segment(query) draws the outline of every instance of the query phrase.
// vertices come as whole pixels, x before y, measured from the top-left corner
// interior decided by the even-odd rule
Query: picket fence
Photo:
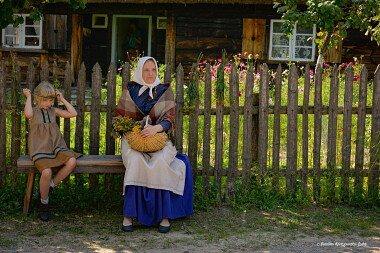
[[[293,194],[298,190],[306,194],[311,180],[314,199],[319,199],[321,192],[321,178],[325,177],[327,184],[327,197],[333,200],[347,201],[350,193],[350,179],[354,180],[354,189],[372,198],[379,197],[380,123],[380,64],[374,74],[372,107],[367,105],[368,72],[365,66],[361,69],[359,84],[359,101],[357,107],[353,107],[353,89],[354,77],[352,64],[347,67],[346,72],[344,99],[344,107],[338,107],[338,68],[334,66],[330,79],[330,96],[328,105],[322,105],[322,66],[317,66],[315,70],[315,85],[310,85],[309,64],[305,69],[305,77],[303,105],[298,106],[298,72],[294,63],[289,69],[287,106],[281,106],[282,69],[279,64],[274,82],[275,93],[274,106],[269,106],[269,89],[270,77],[267,64],[263,64],[261,68],[259,94],[253,93],[254,73],[252,66],[248,69],[245,80],[245,99],[244,106],[239,106],[239,78],[236,65],[232,63],[229,81],[229,107],[225,106],[223,99],[216,99],[216,108],[211,108],[212,92],[210,65],[207,65],[204,77],[204,107],[200,108],[199,97],[195,97],[193,105],[185,108],[184,87],[189,85],[180,63],[175,74],[176,129],[175,134],[177,152],[187,151],[193,170],[194,178],[202,179],[205,195],[209,192],[211,182],[217,185],[219,193],[223,193],[229,199],[233,199],[237,191],[237,182],[241,177],[242,190],[248,189],[254,183],[270,180],[273,191],[279,191],[281,178],[286,178],[286,194]],[[98,63],[93,67],[91,82],[91,105],[85,105],[86,69],[82,62],[76,81],[69,65],[67,62],[64,81],[64,93],[66,98],[71,98],[72,86],[76,86],[76,98],[74,102],[77,112],[75,134],[70,131],[70,120],[64,119],[63,135],[66,142],[70,146],[70,138],[75,135],[75,146],[70,148],[83,154],[85,112],[90,112],[89,141],[89,154],[98,156],[100,145],[105,145],[106,154],[115,154],[115,141],[111,135],[112,118],[114,113],[116,100],[116,69],[113,63],[109,65],[107,76],[107,105],[101,105],[102,71]],[[23,106],[20,102],[21,91],[20,82],[20,71],[16,61],[13,67],[6,71],[5,62],[0,62],[0,183],[3,188],[6,184],[6,174],[10,172],[11,184],[18,158],[21,154],[21,139],[25,137],[21,125]],[[53,82],[57,77],[57,64],[52,65],[50,74],[48,62],[38,69],[31,62],[28,68],[25,86],[32,90],[39,81],[47,80]],[[280,117],[284,113],[287,119],[286,168],[280,168]],[[321,168],[322,115],[328,115],[327,168]],[[364,145],[366,114],[371,115],[371,140],[369,166],[364,167]],[[223,169],[224,145],[223,127],[225,114],[230,116],[230,129],[228,153],[228,167]],[[343,131],[341,164],[337,164],[337,114],[343,114]],[[357,130],[354,168],[351,168],[351,134],[353,114],[357,114]],[[106,112],[106,130],[105,143],[100,143],[100,112]],[[243,136],[243,149],[240,157],[238,148],[239,134],[239,117],[244,117]],[[131,77],[131,66],[127,62],[122,69],[122,82],[123,88]],[[200,78],[197,71],[192,71],[189,78],[198,93]],[[215,148],[211,150],[211,119],[215,114]],[[268,139],[268,115],[273,113],[273,139]],[[6,137],[6,113],[11,113],[11,136]],[[91,187],[99,187],[99,175],[92,174],[89,179]],[[189,122],[188,136],[184,136],[184,118],[187,114]],[[6,155],[6,138],[11,138],[11,147],[10,158]],[[164,82],[172,82],[172,77],[169,66],[165,73]],[[313,106],[309,105],[310,86],[315,88]],[[314,129],[310,129],[308,117],[314,114]],[[313,145],[312,163],[309,162],[309,145]],[[203,134],[199,130],[199,117],[203,117]],[[302,156],[302,168],[297,167],[297,155]],[[202,150],[198,146],[198,135],[203,135]],[[106,175],[106,184],[112,184],[113,175]],[[268,157],[268,144],[272,141],[272,155]],[[297,141],[298,131],[302,131],[302,144]],[[298,114],[302,114],[302,126],[298,126]],[[308,135],[313,131],[314,141],[310,143]],[[298,154],[297,145],[302,145],[302,154]],[[11,90],[11,99],[7,101],[7,91]],[[238,168],[238,160],[242,160],[242,168]],[[338,178],[340,178],[340,187],[336,187]],[[11,80],[7,80],[6,76],[12,76]],[[26,121],[26,133],[29,126]],[[186,137],[186,149],[183,148]],[[225,71],[222,67],[217,71]]]

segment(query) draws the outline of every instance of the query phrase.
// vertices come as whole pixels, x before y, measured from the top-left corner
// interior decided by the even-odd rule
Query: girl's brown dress
[[[72,157],[77,158],[82,155],[68,149],[56,121],[56,116],[55,109],[52,107],[46,110],[35,107],[33,110],[33,118],[30,119],[30,131],[28,141],[29,154],[37,169],[41,172],[45,169],[62,166],[65,163]]]

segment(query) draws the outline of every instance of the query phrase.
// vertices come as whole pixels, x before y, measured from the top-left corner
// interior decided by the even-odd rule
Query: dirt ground
[[[159,234],[156,227],[147,227],[135,222],[135,230],[132,234],[121,231],[122,215],[113,213],[107,214],[88,214],[79,213],[61,214],[56,210],[52,210],[52,216],[50,221],[46,223],[39,220],[35,211],[27,217],[17,214],[0,213],[0,252],[131,252],[179,252],[183,253],[202,252],[327,252],[380,252],[380,212],[372,210],[359,210],[348,207],[326,208],[316,207],[305,210],[279,210],[268,212],[257,210],[239,211],[229,208],[216,208],[208,212],[195,212],[192,216],[171,221],[173,230],[166,234]]]

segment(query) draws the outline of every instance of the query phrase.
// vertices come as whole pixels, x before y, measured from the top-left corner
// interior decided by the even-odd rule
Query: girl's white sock
[[[50,182],[50,187],[54,188],[55,187],[57,186],[54,182],[52,178]]]
[[[48,204],[49,202],[49,197],[45,200],[44,201],[41,197],[41,203],[44,204]]]

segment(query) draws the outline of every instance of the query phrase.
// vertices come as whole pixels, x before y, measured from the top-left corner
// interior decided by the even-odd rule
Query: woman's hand
[[[163,131],[163,127],[159,124],[157,125],[148,125],[144,126],[144,128],[140,133],[141,137],[146,138],[148,138],[159,132]]]
[[[25,88],[23,89],[23,93],[27,98],[31,96],[31,91],[29,89]]]

